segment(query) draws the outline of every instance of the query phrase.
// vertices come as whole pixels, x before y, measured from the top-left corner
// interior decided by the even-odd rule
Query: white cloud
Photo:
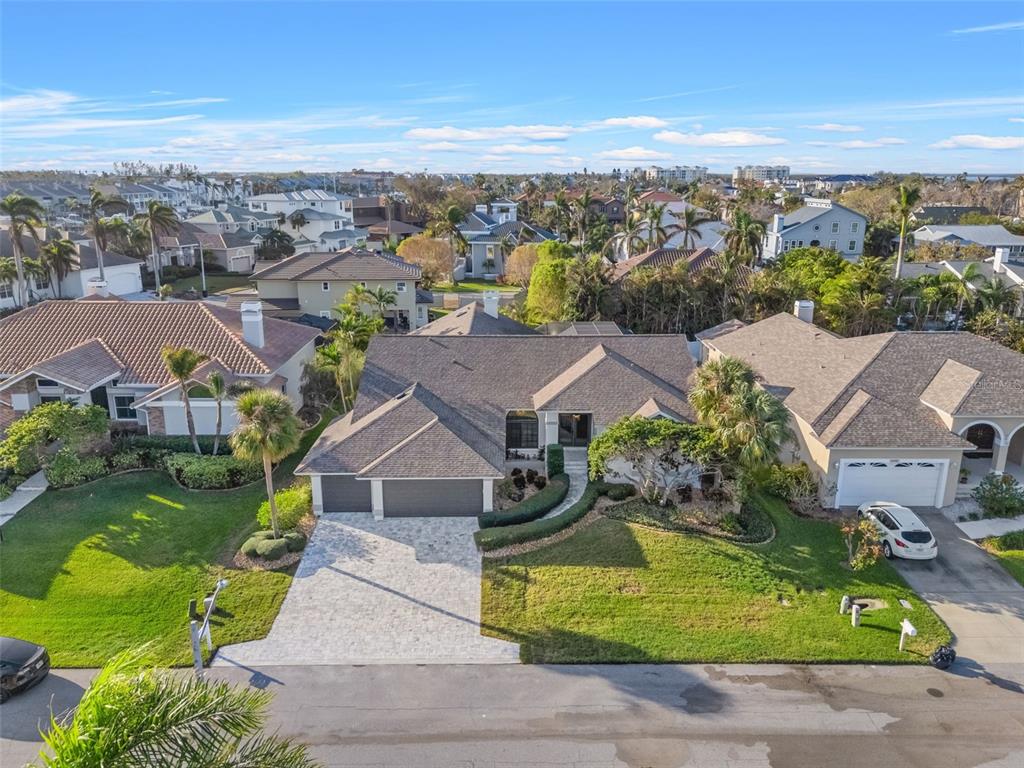
[[[814,125],[802,125],[801,128],[827,132],[860,132],[864,130],[862,126],[827,122]]]
[[[785,139],[742,130],[701,133],[685,133],[674,131],[662,131],[655,134],[654,139],[670,143],[690,146],[711,147],[733,147],[778,145],[786,143]]]
[[[635,102],[648,102],[673,99],[682,97],[712,93],[735,89],[739,87],[738,85],[728,85],[724,86],[665,94],[636,99]]]
[[[7,136],[22,137],[34,137],[69,135],[85,131],[93,131],[117,129],[126,130],[199,120],[203,115],[192,114],[155,118],[92,119],[88,118],[69,118],[49,121],[6,126],[3,131]]]
[[[609,118],[601,121],[601,125],[610,126],[618,126],[645,129],[649,129],[666,127],[669,123],[663,119],[652,116],[627,116],[629,117]]]
[[[49,90],[37,90],[24,94],[0,99],[0,114],[7,119],[17,119],[60,112],[77,102],[79,98],[68,92]]]
[[[1009,117],[1009,122],[1020,123],[1024,123],[1024,117],[1011,117],[1010,119]]]
[[[561,148],[553,145],[539,144],[519,145],[521,144],[504,144],[489,148],[491,153],[502,155],[510,154],[529,155],[547,155],[558,154],[562,151]]]
[[[930,145],[932,148],[943,149],[976,149],[993,150],[1024,149],[1024,136],[991,136],[976,134],[963,134],[954,136]]]
[[[447,141],[443,141],[441,142],[431,142],[418,145],[418,148],[425,151],[442,151],[447,152],[466,151],[467,147],[458,143]]]
[[[666,160],[671,158],[670,154],[638,146],[601,151],[595,154],[595,158],[610,160],[623,160],[627,161],[642,160]]]
[[[805,143],[811,146],[822,147],[835,147],[845,149],[868,149],[902,145],[908,143],[905,139],[894,137],[883,137],[873,140],[863,140],[859,139],[836,142],[818,141],[809,141]]]
[[[1017,31],[1024,30],[1024,21],[1013,21],[1001,23],[953,30],[949,34],[956,35],[960,35],[984,33],[1008,31]]]
[[[446,126],[435,128],[412,128],[403,135],[407,138],[443,141],[480,141],[510,138],[523,138],[537,140],[554,140],[567,138],[579,129],[568,125],[557,126],[549,125],[507,125],[469,129]]]

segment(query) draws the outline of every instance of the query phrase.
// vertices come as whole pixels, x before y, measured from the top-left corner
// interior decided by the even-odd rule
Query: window
[[[803,247],[803,240],[798,240],[797,243],[797,247]]]
[[[850,240],[848,244],[848,251],[853,252],[856,250],[856,240]]]
[[[534,411],[511,411],[506,418],[506,449],[538,449],[538,417]]]
[[[829,249],[833,250],[837,250],[837,240],[833,239],[832,238],[829,242]]]
[[[37,387],[57,387],[61,385],[58,382],[54,380],[42,378],[38,378],[37,381]]]
[[[399,293],[405,293],[407,289],[407,283],[403,281],[398,281],[396,284],[396,291]]]
[[[366,281],[360,281],[360,286],[364,288],[368,288],[367,283]]]
[[[839,226],[840,228],[839,222],[832,222],[831,225],[831,233],[834,234],[838,234],[839,232]]]
[[[899,526],[889,514],[885,512],[880,512],[878,516],[879,521],[887,530],[898,530]]]
[[[137,420],[137,411],[130,406],[135,398],[129,395],[115,395],[114,399],[115,403],[115,412],[117,420]]]
[[[12,283],[9,281],[0,281],[0,299],[8,299],[13,298],[13,294]]]
[[[322,281],[322,291],[325,292],[329,292],[330,288],[330,283],[326,281]]]
[[[335,230],[339,230],[341,228],[341,224],[340,220],[334,220],[334,228]]]
[[[320,310],[318,315],[322,318],[330,318],[331,316],[331,311],[329,310]]]
[[[850,233],[858,233],[859,229],[859,222],[855,221],[851,223]]]
[[[35,277],[34,282],[37,290],[45,290],[50,288],[50,279],[48,275],[44,277]]]

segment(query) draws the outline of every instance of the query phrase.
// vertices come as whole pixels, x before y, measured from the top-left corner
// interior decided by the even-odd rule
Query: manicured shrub
[[[291,487],[279,490],[275,494],[275,500],[277,504],[278,524],[281,530],[295,529],[300,519],[312,511],[312,493],[310,483],[302,482]],[[259,508],[257,514],[257,520],[261,526],[271,526],[269,501],[264,501]]]
[[[283,538],[265,539],[257,541],[255,548],[256,555],[267,560],[276,560],[287,554],[289,550],[287,541]]]
[[[137,450],[144,456],[145,466],[162,469],[164,457],[170,453],[194,453],[194,448],[189,435],[144,435],[126,434],[119,437],[115,442],[115,453],[130,450]],[[198,436],[198,440],[202,453],[206,455],[212,455],[213,441],[213,436]],[[217,455],[231,455],[231,450],[226,437],[222,436]]]
[[[100,456],[79,456],[72,450],[65,448],[60,451],[49,459],[46,469],[46,477],[50,485],[56,488],[64,488],[78,485],[109,474],[109,468],[104,458]]]
[[[531,468],[526,471],[525,475],[527,483],[533,483],[538,475],[537,471]]]
[[[608,484],[606,495],[613,501],[622,501],[635,495],[636,491],[635,487],[628,483],[615,483],[613,484]]]
[[[111,471],[116,472],[145,467],[143,452],[136,450],[127,450],[112,454],[108,459]]]
[[[520,474],[513,476],[512,483],[517,489],[522,490],[527,486],[527,481],[524,475]]]
[[[780,464],[775,464],[770,467],[764,482],[764,490],[788,502],[793,502],[805,497],[816,496],[818,488],[816,479],[808,466],[802,463],[788,465]]]
[[[1012,531],[991,539],[994,548],[1001,551],[1024,550],[1024,531]]]
[[[274,534],[273,530],[261,530],[256,532],[250,537],[258,540],[269,539],[274,538]]]
[[[547,473],[549,477],[564,473],[564,448],[558,444],[550,444],[546,449]]]
[[[92,405],[83,407],[64,402],[50,402],[38,406],[7,427],[6,438],[0,442],[0,469],[7,469],[20,474],[29,475],[41,469],[44,449],[52,442],[60,440],[64,448],[73,451],[101,439],[107,434],[108,417],[105,409]]]
[[[295,531],[289,531],[291,532],[285,533],[283,537],[287,544],[288,552],[297,552],[302,550],[305,548],[307,541],[306,537],[301,532]]]
[[[544,489],[547,484],[547,478],[543,475],[537,475],[533,481],[534,486],[539,490]]]
[[[258,538],[257,535],[253,535],[244,542],[241,547],[240,550],[242,554],[248,557],[257,557],[257,546],[264,538]]]
[[[0,501],[2,501],[10,497],[10,496],[15,490],[5,482],[2,483],[0,483]]]
[[[528,499],[504,511],[494,511],[483,514],[479,518],[480,528],[486,528],[516,525],[538,519],[554,508],[563,501],[568,492],[569,480],[566,474],[551,478],[548,484]]]
[[[988,474],[974,490],[972,494],[983,510],[986,517],[1015,517],[1024,514],[1024,489],[1011,475]]]
[[[513,477],[520,476],[523,472],[522,468],[516,467],[511,470],[510,475]]]
[[[258,463],[241,461],[231,456],[221,456],[197,455],[193,453],[173,453],[165,457],[165,468],[182,485],[191,489],[220,489],[237,487],[255,481],[262,476],[262,468]]]

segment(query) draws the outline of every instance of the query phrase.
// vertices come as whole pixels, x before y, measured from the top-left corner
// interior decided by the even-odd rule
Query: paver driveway
[[[326,514],[321,517],[278,616],[266,639],[223,647],[213,664],[261,665],[379,663],[473,663],[518,662],[518,645],[480,635],[480,558],[471,536],[477,527],[476,518],[413,518],[376,520],[364,514]]]
[[[938,541],[940,555],[932,561],[892,561],[913,589],[919,593],[946,623],[955,636],[955,647],[959,656],[982,664],[1007,663],[1024,664],[1024,589],[990,556],[971,541],[941,513],[922,513],[922,517]]]

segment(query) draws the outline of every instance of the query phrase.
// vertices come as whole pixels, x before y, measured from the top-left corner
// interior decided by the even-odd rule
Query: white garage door
[[[108,271],[107,277],[109,293],[118,296],[139,292],[143,289],[137,273],[126,273],[116,274]]]
[[[843,460],[840,469],[836,506],[857,506],[868,501],[890,501],[908,506],[936,506],[941,500],[946,461],[932,461],[924,459],[877,460]]]

